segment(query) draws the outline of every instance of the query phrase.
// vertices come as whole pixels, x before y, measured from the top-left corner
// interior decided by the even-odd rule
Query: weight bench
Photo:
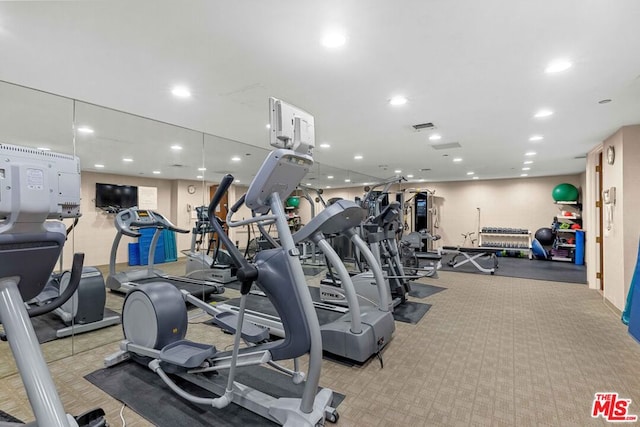
[[[454,254],[454,256],[448,263],[448,265],[455,269],[456,268],[467,263],[472,263],[480,272],[489,273],[493,275],[498,267],[498,260],[496,254],[503,249],[499,249],[486,247],[464,247],[444,246],[437,251],[441,254]],[[487,268],[480,265],[476,260],[485,256],[490,257],[493,261],[493,268]],[[462,256],[465,258],[460,261],[457,261],[458,256]]]

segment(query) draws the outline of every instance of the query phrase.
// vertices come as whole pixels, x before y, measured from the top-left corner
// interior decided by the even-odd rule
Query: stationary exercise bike
[[[211,224],[238,267],[237,277],[241,282],[241,299],[239,313],[223,312],[166,283],[156,282],[147,283],[130,290],[125,299],[122,317],[125,340],[120,343],[121,351],[107,358],[104,364],[111,366],[130,358],[145,364],[162,379],[169,388],[188,401],[221,409],[233,402],[281,425],[310,427],[323,424],[325,420],[337,421],[337,412],[330,405],[333,394],[329,389],[318,390],[322,359],[322,346],[320,328],[307,287],[298,252],[288,226],[283,203],[314,164],[311,152],[313,145],[313,116],[272,98],[270,102],[272,129],[281,131],[272,135],[271,144],[279,148],[269,154],[242,199],[250,209],[259,214],[272,213],[258,218],[275,223],[282,247],[257,252],[254,263],[248,262],[214,219]],[[302,398],[275,398],[234,381],[236,368],[265,363],[291,375],[296,384],[306,379]],[[195,305],[211,315],[216,324],[229,332],[235,333],[233,351],[219,351],[212,345],[184,340],[188,323],[185,302]],[[254,281],[275,306],[285,330],[285,339],[266,343],[267,331],[244,322],[246,299]],[[194,395],[181,388],[168,376],[169,371],[220,396],[205,398]],[[235,179],[227,174],[220,184],[209,206],[209,219]],[[306,375],[298,371],[297,357],[309,354],[308,370]],[[294,358],[294,370],[289,370],[274,362]],[[250,345],[240,350],[241,337]],[[226,379],[221,373],[229,369]],[[252,218],[244,221],[258,221]]]
[[[2,181],[0,188],[0,282],[0,319],[23,383],[36,420],[26,425],[54,427],[105,426],[104,411],[97,409],[75,418],[65,413],[63,406],[37,340],[34,330],[29,318],[50,312],[64,304],[77,290],[84,256],[75,253],[69,284],[59,296],[48,304],[27,309],[24,303],[41,293],[59,257],[66,239],[65,226],[59,219],[79,216],[80,198],[80,165],[77,157],[59,153],[48,152],[0,143],[0,155],[3,160],[0,170]],[[0,422],[0,426],[17,426],[22,424]]]

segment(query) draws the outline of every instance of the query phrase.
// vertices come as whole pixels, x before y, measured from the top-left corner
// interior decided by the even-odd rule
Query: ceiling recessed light
[[[233,182],[238,183],[242,182],[238,179],[237,179]]]
[[[420,179],[417,181],[421,182],[425,182],[425,179]]]
[[[97,168],[103,168],[106,167],[102,164],[94,164],[94,167]]]
[[[328,143],[321,143],[320,146],[322,148],[330,148],[331,145]]]
[[[526,173],[524,173],[519,176],[523,177],[527,177],[529,175]]]
[[[333,175],[329,175],[328,177],[327,175],[327,179],[332,179],[335,177]]]
[[[539,110],[539,111],[535,113],[534,117],[537,118],[544,118],[553,115],[553,111],[546,109],[542,109],[544,110]]]
[[[410,174],[405,177],[409,178],[413,178],[415,176],[412,174]]]
[[[536,154],[536,152],[530,151],[528,152],[527,153],[526,151],[525,156],[535,156]]]
[[[205,171],[208,169],[205,167],[202,167],[198,168],[198,171]]]
[[[540,141],[544,139],[544,137],[540,135],[534,135],[529,138],[529,141],[535,142],[536,141]]]
[[[346,36],[341,32],[336,31],[332,31],[327,33],[322,37],[321,42],[324,47],[329,48],[337,48],[343,46],[346,42]]]
[[[473,171],[469,171],[468,173],[467,171],[467,175],[474,175],[474,172]]]
[[[266,129],[270,129],[271,127],[271,125],[270,124],[266,124]]]
[[[123,158],[122,161],[125,162],[133,162],[133,159],[131,158]]]
[[[526,165],[530,164],[533,164],[533,161],[529,160],[525,161],[522,163]]]
[[[523,171],[527,171],[531,169],[530,167],[523,167],[522,169]]]
[[[181,145],[175,144],[170,147],[170,148],[175,151],[179,151],[183,149],[183,147]]]
[[[461,158],[455,158],[454,157],[453,162],[462,162],[463,159]]]
[[[77,130],[79,133],[88,134],[93,134],[94,132],[95,131],[91,128],[86,126],[80,126],[82,127],[78,127]]]
[[[237,156],[235,156],[231,158],[231,161],[237,162],[241,161],[241,157]]]
[[[363,156],[361,155],[355,155],[354,158],[356,160],[362,160],[363,158]]]
[[[403,171],[399,169],[395,169],[397,170],[394,170],[394,173],[398,174],[402,172]]]
[[[477,180],[480,178],[477,176],[473,176],[472,178],[473,180]]]
[[[613,100],[609,99],[603,99],[597,102],[600,104],[606,104],[611,102]]]
[[[307,186],[311,186],[313,184],[309,183],[306,183]]]
[[[437,134],[430,135],[428,139],[432,141],[436,141],[441,139],[442,138],[441,135]]]
[[[549,63],[545,69],[546,74],[547,73],[558,73],[566,70],[570,68],[571,68],[572,64],[571,62],[565,59],[559,59],[553,61]]]
[[[200,179],[204,178],[203,177],[202,175],[199,175],[195,178]]]
[[[176,97],[185,99],[191,97],[191,91],[185,86],[175,86],[171,91],[172,94]]]
[[[158,170],[155,170],[151,172],[154,174],[159,174],[162,172]]]
[[[52,149],[45,147],[39,147],[36,149],[43,151],[49,151]]]
[[[347,183],[351,182],[351,179],[348,179],[348,178],[343,181]]]
[[[331,187],[332,186],[327,186],[324,188],[330,189]]]
[[[394,106],[398,106],[406,104],[408,100],[407,99],[406,97],[402,96],[394,96],[396,97],[392,97],[389,101],[390,105]]]

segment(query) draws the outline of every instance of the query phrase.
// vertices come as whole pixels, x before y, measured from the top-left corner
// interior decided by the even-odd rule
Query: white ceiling
[[[579,158],[619,127],[640,122],[640,2],[633,0],[506,1],[502,0],[405,0],[401,2],[366,0],[309,2],[245,0],[241,1],[199,0],[186,2],[152,1],[25,2],[0,2],[0,79],[267,148],[268,96],[279,97],[314,114],[317,142],[330,142],[331,149],[316,149],[316,161],[378,177],[392,176],[395,169],[432,181],[471,179],[466,173],[472,170],[482,179],[520,176],[525,151],[536,151],[529,177],[583,172],[585,161]],[[415,132],[410,125],[432,121],[443,138],[439,143],[459,142],[461,148],[440,151],[430,147],[429,132]],[[328,50],[319,43],[324,31],[332,27],[344,30],[348,42],[340,49]],[[543,73],[547,63],[556,58],[569,58],[575,66],[555,76]],[[187,100],[174,99],[169,90],[177,83],[188,85],[195,96]],[[401,93],[410,100],[402,107],[390,107],[388,99]],[[547,119],[533,119],[534,112],[547,107],[556,113]],[[535,144],[527,140],[534,134],[544,135],[544,140]],[[94,163],[89,149],[84,164]],[[601,106],[597,101],[608,98],[613,101]],[[463,157],[463,162],[454,164],[452,157]],[[160,150],[148,150],[150,160]],[[354,154],[363,154],[364,160],[353,160]]]

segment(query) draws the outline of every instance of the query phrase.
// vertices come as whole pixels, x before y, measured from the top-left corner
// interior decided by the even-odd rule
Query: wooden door
[[[596,248],[597,252],[596,257],[598,263],[596,271],[597,276],[596,276],[599,281],[599,289],[604,292],[604,239],[603,216],[603,201],[602,197],[603,187],[603,154],[601,151],[598,155],[598,163],[596,167],[597,182],[596,189],[597,194],[596,195],[597,229]]]
[[[217,217],[226,222],[226,218],[228,211],[228,192],[226,192],[217,208],[215,213]],[[214,195],[218,188],[218,185],[212,185],[210,188],[210,195],[209,200],[212,200]]]

